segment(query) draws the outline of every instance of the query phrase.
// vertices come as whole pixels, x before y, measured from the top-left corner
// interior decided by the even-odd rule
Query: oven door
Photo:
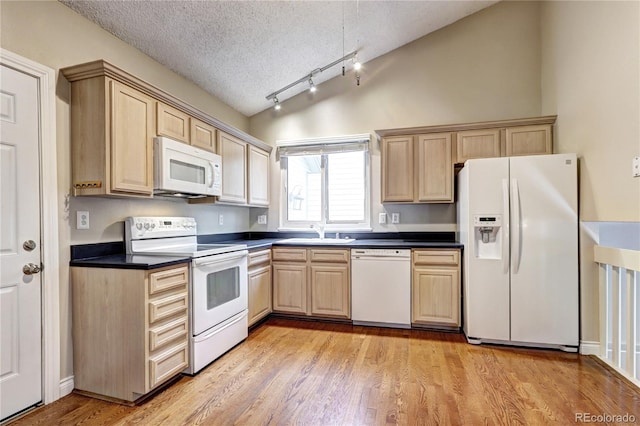
[[[192,259],[192,283],[191,302],[192,334],[196,336],[247,309],[248,304],[247,287],[247,250],[233,252]]]

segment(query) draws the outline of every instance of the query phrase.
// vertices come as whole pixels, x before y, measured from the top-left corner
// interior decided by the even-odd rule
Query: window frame
[[[361,231],[371,231],[371,155],[369,147],[369,135],[357,135],[350,137],[323,138],[321,143],[314,143],[306,141],[318,141],[318,139],[312,140],[278,142],[278,146],[306,146],[306,155],[321,155],[320,171],[321,177],[321,221],[289,221],[288,216],[288,156],[279,156],[280,166],[280,212],[279,216],[280,222],[279,231],[304,231],[315,232],[309,228],[315,224],[324,224],[324,232]],[[343,144],[356,141],[366,141],[365,148],[356,152],[363,152],[364,162],[364,214],[363,221],[328,221],[329,206],[328,171],[328,161],[327,156],[333,152],[322,152],[322,146]]]

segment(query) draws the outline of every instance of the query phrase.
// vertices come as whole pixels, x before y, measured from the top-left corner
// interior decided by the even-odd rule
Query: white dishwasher
[[[411,328],[411,253],[410,249],[351,249],[352,318],[354,325],[367,325],[402,328]]]

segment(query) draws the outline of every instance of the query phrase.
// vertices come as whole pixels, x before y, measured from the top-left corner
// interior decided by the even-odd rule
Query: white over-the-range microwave
[[[156,137],[154,141],[154,194],[158,195],[191,198],[189,197],[217,196],[221,194],[222,174],[222,168],[220,155],[164,137]]]

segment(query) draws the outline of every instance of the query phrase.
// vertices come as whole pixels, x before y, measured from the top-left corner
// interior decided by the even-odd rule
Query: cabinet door
[[[206,123],[194,118],[190,118],[190,141],[191,145],[211,152],[216,152],[216,128]]]
[[[414,267],[413,274],[412,297],[412,322],[460,327],[460,280],[458,268],[420,267]]]
[[[111,143],[111,192],[146,194],[151,195],[153,190],[153,155],[152,151],[153,137],[153,99],[133,89],[114,81],[110,81]]]
[[[457,147],[456,163],[464,163],[467,159],[501,157],[500,140],[500,129],[484,129],[482,130],[476,130],[462,131],[457,133]]]
[[[272,309],[271,280],[271,266],[268,265],[260,268],[250,270],[248,276],[248,325],[250,326],[270,313]]]
[[[533,126],[523,126],[507,128],[505,134],[506,138],[506,156],[534,155],[539,154],[552,154],[552,133],[550,125],[537,125]]]
[[[311,315],[324,316],[350,318],[350,292],[349,267],[346,265],[311,265]]]
[[[427,134],[417,136],[416,144],[417,164],[416,170],[417,176],[417,201],[422,202],[453,202],[453,165],[451,155],[452,151],[451,140],[451,133],[442,133],[440,134]]]
[[[157,134],[160,136],[165,136],[185,143],[189,143],[189,133],[190,129],[189,124],[189,116],[185,113],[161,102],[157,102],[157,112],[156,116]]]
[[[275,263],[272,265],[273,271],[273,311],[288,313],[307,314],[307,268],[306,264]]]
[[[253,146],[248,146],[248,204],[255,206],[264,206],[268,207],[269,203],[269,153]]]
[[[218,151],[222,158],[222,192],[219,197],[219,201],[241,204],[247,204],[246,168],[247,144],[239,139],[227,134],[223,132],[218,132]]]
[[[414,173],[413,169],[414,165],[413,136],[400,136],[396,137],[383,138],[381,142],[381,153],[382,169],[381,176],[382,180],[381,184],[382,192],[381,196],[382,202],[412,202],[414,199]]]

